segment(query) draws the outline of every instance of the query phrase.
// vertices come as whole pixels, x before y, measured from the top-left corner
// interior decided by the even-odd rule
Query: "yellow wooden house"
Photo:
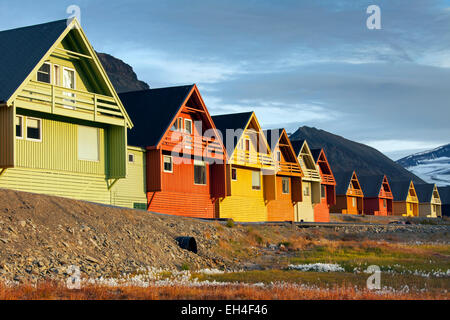
[[[72,198],[108,204],[118,203],[132,207],[137,203],[147,203],[140,186],[125,193],[133,195],[129,200],[117,201],[124,190],[118,182],[128,177],[127,173],[134,165],[129,162],[129,154],[137,150],[127,150],[127,129],[131,129],[133,125],[88,39],[76,19],[70,21],[63,20],[0,32],[1,53],[0,58],[0,187]],[[128,187],[136,183],[142,183],[143,176],[131,175]],[[145,162],[140,162],[139,166],[145,166]]]
[[[390,183],[390,185],[394,200],[393,205],[393,215],[400,216],[406,216],[417,217],[419,213],[419,203],[417,195],[413,181],[402,181],[394,182]]]
[[[314,222],[314,206],[321,202],[321,178],[319,169],[316,165],[316,163],[306,140],[293,140],[291,142],[301,167],[303,173],[302,182],[302,201],[295,204],[294,211],[294,215],[295,221]]]
[[[253,112],[239,113],[213,116],[212,119],[217,129],[221,134],[227,153],[226,178],[226,197],[217,202],[216,209],[216,217],[225,218],[230,218],[236,221],[245,222],[260,222],[267,221],[267,217],[266,198],[267,192],[274,192],[273,187],[273,183],[274,165],[271,152],[265,137],[256,117]],[[265,191],[266,185],[270,190]]]
[[[439,192],[437,186],[434,184],[416,184],[415,189],[419,202],[419,216],[422,217],[436,218],[442,216],[442,205]]]

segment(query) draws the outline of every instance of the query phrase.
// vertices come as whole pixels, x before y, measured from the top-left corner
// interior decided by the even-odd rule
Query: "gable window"
[[[321,198],[326,198],[326,189],[325,185],[321,185]]]
[[[64,67],[63,70],[63,86],[64,88],[73,89],[73,91],[76,87],[75,82],[75,70]],[[76,101],[72,99],[64,99],[65,104],[66,103],[70,103],[68,105],[64,105],[65,108],[74,109],[75,109],[74,103],[75,105]],[[63,92],[63,95],[66,96],[74,98],[75,97],[75,93],[71,92]]]
[[[304,196],[308,196],[310,195],[310,191],[309,186],[305,186],[303,190],[303,192]]]
[[[250,141],[249,139],[245,139],[245,151],[249,152],[250,150]]]
[[[164,155],[164,157],[163,162],[164,160],[163,166],[164,172],[168,172],[172,173],[173,171],[173,165],[172,156],[168,156]]]
[[[128,155],[128,162],[133,163],[135,162],[135,158],[134,154],[130,153]]]
[[[279,162],[281,162],[281,152],[279,151],[277,151],[276,156],[276,160]]]
[[[206,185],[206,164],[202,161],[200,161],[194,160],[194,183],[198,185]]]
[[[184,126],[185,132],[191,135],[192,133],[192,120],[188,119],[184,119]]]
[[[41,130],[42,128],[41,123],[41,119],[31,118],[27,118],[26,121],[26,132],[27,138],[28,140],[41,141]]]
[[[95,161],[99,161],[99,136],[98,132],[99,132],[98,128],[92,127],[82,126],[78,125],[78,160]]]
[[[53,84],[59,86],[61,86],[61,79],[60,66],[58,65],[54,65],[53,68]]]
[[[282,193],[284,194],[288,194],[289,192],[289,178],[285,177],[283,177],[282,180]]]
[[[260,172],[258,171],[252,171],[252,189],[255,190],[260,190],[261,188],[261,181]]]
[[[17,138],[23,138],[23,117],[21,116],[16,116],[15,123],[15,127],[16,133],[15,133]]]
[[[41,66],[37,72],[37,81],[47,83],[51,83],[51,64],[46,62]]]
[[[231,171],[231,177],[233,181],[237,181],[237,170],[236,168],[232,168]]]

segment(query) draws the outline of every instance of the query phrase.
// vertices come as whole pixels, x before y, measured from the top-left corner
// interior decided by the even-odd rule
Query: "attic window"
[[[192,120],[188,119],[184,119],[184,124],[185,132],[189,134],[192,134]]]
[[[37,81],[47,83],[51,83],[51,67],[50,63],[44,63],[41,67],[37,72]]]

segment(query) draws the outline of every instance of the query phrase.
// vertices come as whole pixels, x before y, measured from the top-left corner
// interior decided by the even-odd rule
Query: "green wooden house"
[[[77,19],[69,21],[64,19],[52,22],[0,32],[0,187],[72,198],[108,204],[118,204],[131,207],[138,203],[145,203],[144,182],[145,157],[142,150],[127,147],[127,128],[131,129],[133,125]],[[139,185],[130,191],[128,187],[134,183],[127,180],[132,180]],[[129,168],[132,174],[126,175]]]

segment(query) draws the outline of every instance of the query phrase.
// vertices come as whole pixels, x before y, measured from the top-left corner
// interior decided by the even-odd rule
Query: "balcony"
[[[233,157],[230,161],[231,162],[238,165],[252,165],[258,167],[273,167],[274,165],[273,159],[268,155],[263,153],[251,152],[243,150],[236,149],[236,150]]]
[[[363,195],[363,194],[362,190],[356,189],[349,189],[347,193],[347,195],[352,196],[357,196],[362,197]]]
[[[162,143],[163,148],[167,150],[186,154],[190,154],[200,156],[207,155],[211,155],[215,154],[223,158],[224,154],[220,143],[212,138],[196,135],[196,136],[186,133],[178,131],[170,131],[165,137]]]
[[[321,175],[322,183],[325,184],[329,184],[334,185],[336,183],[334,177],[332,175],[328,174],[323,174]]]
[[[415,196],[409,195],[407,200],[409,201],[407,202],[411,202],[418,203],[418,199],[417,196]]]
[[[302,175],[302,171],[300,167],[300,166],[295,163],[285,162],[276,162],[276,168],[277,174],[283,174],[295,176],[300,176]]]
[[[303,178],[307,180],[314,180],[321,181],[321,178],[319,172],[317,170],[309,169],[303,169],[304,176]]]
[[[124,117],[115,99],[111,97],[89,92],[76,90],[31,80],[19,94],[15,101],[15,105],[22,108],[81,119],[119,125],[124,125],[125,121]]]
[[[379,197],[383,198],[387,198],[392,199],[393,197],[392,193],[390,192],[385,191],[382,189],[380,193]]]

